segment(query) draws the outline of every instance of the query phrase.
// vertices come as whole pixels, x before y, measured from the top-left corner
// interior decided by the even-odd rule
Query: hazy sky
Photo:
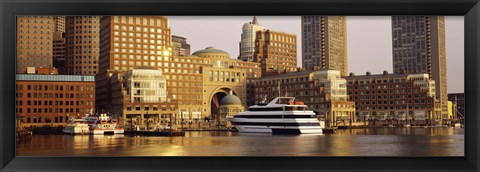
[[[389,16],[347,16],[348,64],[349,72],[353,72],[359,75],[364,75],[368,70],[374,74],[380,73],[386,70],[390,73],[393,73],[392,56],[392,46],[391,23]],[[231,58],[236,58],[239,54],[239,42],[243,24],[252,20],[253,16],[170,16],[170,24],[173,35],[186,37],[192,52],[211,46],[227,51],[231,56]],[[447,66],[447,71],[448,93],[464,93],[464,16],[446,16],[446,22]],[[298,66],[301,66],[301,21],[299,16],[257,16],[260,25],[268,29],[297,34],[297,60]]]

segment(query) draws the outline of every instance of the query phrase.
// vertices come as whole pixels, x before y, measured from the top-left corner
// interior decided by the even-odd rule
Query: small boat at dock
[[[88,134],[90,133],[89,126],[87,123],[87,120],[84,118],[78,119],[71,117],[63,130],[64,133],[67,134]]]

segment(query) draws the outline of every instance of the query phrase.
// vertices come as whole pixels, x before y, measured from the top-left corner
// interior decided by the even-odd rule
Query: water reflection
[[[187,132],[185,137],[150,137],[115,135],[105,136],[101,135],[34,135],[31,142],[17,144],[17,156],[24,156],[464,156],[464,130],[457,128],[376,128],[374,129],[360,129],[338,130],[336,134],[316,135],[281,135],[259,134],[249,134],[229,132]]]

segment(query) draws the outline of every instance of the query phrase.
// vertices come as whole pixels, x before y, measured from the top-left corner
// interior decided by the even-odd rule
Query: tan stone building
[[[296,97],[296,100],[303,101],[308,108],[316,112],[322,118],[326,120],[327,125],[331,126],[341,122],[355,122],[355,102],[349,101],[346,91],[346,79],[341,78],[340,71],[332,70],[321,70],[313,71],[311,70],[305,71],[300,70],[295,72],[286,73],[274,76],[270,76],[259,78],[254,80],[255,90],[255,96],[256,104],[266,97],[269,101],[276,97],[281,96]]]
[[[254,61],[261,63],[262,71],[262,76],[268,75],[268,73],[273,72],[281,71],[282,72],[289,72],[296,71],[297,67],[297,58],[296,39],[296,35],[283,32],[274,31],[270,30],[260,30],[262,31],[257,31],[256,35],[255,46]]]
[[[447,86],[446,38],[445,31],[445,16],[392,16],[392,25],[393,65],[394,73],[427,73],[431,79],[435,80],[436,86],[436,96],[438,100],[440,100],[442,107],[442,118],[448,119],[447,106],[448,99]]]
[[[218,111],[220,107],[220,101],[232,90],[233,94],[239,97],[243,106],[248,105],[247,101],[253,99],[253,88],[249,82],[254,78],[261,77],[261,71],[259,63],[251,62],[245,62],[240,60],[232,59],[229,54],[221,50],[216,49],[212,47],[208,47],[208,48],[194,52],[191,56],[197,56],[201,58],[203,62],[200,72],[203,77],[203,88],[202,86],[203,93],[202,97],[203,101],[203,109],[202,114],[205,116],[209,116],[220,113]]]
[[[302,16],[301,20],[302,24],[302,54],[303,68],[311,70],[315,68],[322,69],[340,70],[343,77],[344,76],[348,75],[348,66],[347,43],[347,31],[346,16]]]
[[[100,25],[99,21],[101,16],[67,16],[66,19],[65,45],[66,51],[66,68],[68,74],[83,75],[96,75],[98,71],[99,50],[100,42],[99,44]]]
[[[390,74],[386,71],[382,74],[377,74],[373,75],[369,72],[364,75],[358,76],[352,73],[348,76],[343,77],[347,80],[347,88],[350,101],[354,101],[356,104],[357,119],[362,120],[376,119],[381,120],[391,119],[402,120],[410,119],[423,120],[428,119],[441,120],[441,108],[439,103],[435,98],[435,80],[429,79],[428,74]]]
[[[52,52],[53,35],[54,27],[54,22],[53,17],[49,16],[17,16],[16,21],[16,73],[26,73],[27,67],[53,67]]]
[[[133,69],[128,72],[117,73],[113,74],[111,79],[112,101],[112,113],[118,114],[125,119],[125,123],[129,123],[132,119],[138,125],[144,125],[149,119],[151,124],[161,123],[162,125],[168,123],[171,119],[176,119],[177,125],[182,119],[186,124],[193,123],[197,123],[206,117],[218,117],[221,101],[230,91],[242,99],[240,106],[247,105],[247,76],[260,76],[260,68],[258,63],[239,61],[241,60],[230,59],[229,53],[210,47],[209,48],[195,52],[190,56],[173,56],[169,62],[161,63],[173,68],[160,68],[142,67]],[[154,75],[155,71],[160,72],[165,81],[165,90],[166,94],[165,101],[161,101],[153,103],[137,101],[129,97],[134,93],[129,93],[127,82],[133,82],[129,77],[130,71],[140,71],[138,70],[148,71]]]

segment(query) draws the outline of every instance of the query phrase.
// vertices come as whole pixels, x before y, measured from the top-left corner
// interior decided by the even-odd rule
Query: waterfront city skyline
[[[391,73],[393,72],[392,55],[392,41],[391,20],[391,16],[347,16],[347,38],[348,60],[348,73],[352,72],[358,75],[362,75],[368,71],[374,74],[381,73],[385,70]],[[186,37],[190,45],[193,52],[208,46],[212,46],[224,50],[230,54],[232,58],[237,58],[239,54],[238,45],[241,39],[242,25],[252,20],[253,16],[170,16],[170,26],[172,30],[172,35],[176,35]],[[464,50],[463,16],[445,16],[446,28],[446,36],[447,70],[448,93],[464,93]],[[257,16],[259,24],[269,29],[295,34],[297,35],[297,66],[302,66],[301,21],[300,16]],[[190,29],[195,25],[195,29]],[[368,39],[368,43],[364,42]]]
[[[18,16],[17,21],[17,67],[15,93],[16,154],[23,156],[286,156],[464,156],[464,129],[465,122],[464,93],[447,94],[446,64],[452,83],[451,90],[463,92],[463,29],[461,17],[447,18],[445,29],[444,16],[357,17],[337,16],[280,16],[276,17],[232,16],[194,17],[144,16],[71,16],[62,17],[42,16]],[[269,137],[286,134],[290,137]]]

